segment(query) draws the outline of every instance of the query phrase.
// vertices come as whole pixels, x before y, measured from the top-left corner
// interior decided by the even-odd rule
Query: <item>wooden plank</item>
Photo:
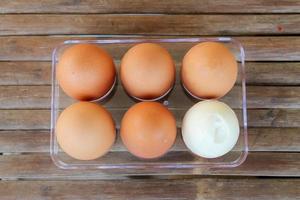
[[[233,174],[238,175],[246,174],[252,176],[291,176],[300,177],[300,153],[280,153],[260,152],[258,153],[250,153],[246,160],[243,164],[238,167],[231,169],[218,169],[214,170],[213,169],[214,173],[221,174],[233,172]],[[281,167],[282,171],[278,169]]]
[[[75,199],[79,200],[94,199],[101,197],[101,199],[110,199],[114,200],[121,199],[129,199],[133,200],[148,199],[164,200],[169,199],[177,200],[188,199],[199,199],[211,200],[215,199],[234,200],[270,199],[275,200],[294,200],[298,198],[300,194],[299,190],[300,184],[299,179],[285,179],[281,178],[271,179],[228,179],[220,178],[216,179],[210,178],[202,178],[200,179],[195,178],[191,179],[171,180],[153,180],[149,179],[129,180],[91,181],[0,181],[0,193],[3,200],[20,198],[25,200],[56,199],[72,200]]]
[[[300,153],[281,153],[259,152],[250,152],[245,162],[238,167],[229,169],[207,169],[203,168],[193,169],[167,169],[161,168],[159,171],[151,168],[145,169],[123,169],[91,170],[65,170],[57,168],[53,163],[48,153],[37,153],[22,155],[4,155],[0,156],[0,178],[7,179],[13,179],[17,178],[28,179],[82,179],[86,180],[91,179],[98,179],[103,176],[123,174],[132,175],[152,174],[169,175],[190,174],[215,175],[264,176],[300,176]],[[194,158],[189,152],[172,152],[169,162],[176,160],[182,160],[182,162],[193,162]],[[108,159],[113,159],[113,162],[120,164],[120,162],[124,162],[128,159],[133,159],[133,156],[126,152],[114,152],[107,156]],[[169,160],[165,156],[164,159]]]
[[[249,106],[249,108],[294,108],[300,108],[300,87],[270,87],[254,86],[251,86],[247,87],[247,106]],[[229,101],[226,102],[230,105]],[[224,98],[224,100],[228,100],[227,99]]]
[[[0,118],[1,120],[0,129],[15,129],[13,130],[20,129],[49,129],[50,127],[50,111],[48,110],[0,110]]]
[[[291,14],[287,15],[199,15],[119,15],[113,14],[109,15],[105,14],[77,15],[67,15],[47,14],[43,15],[35,14],[29,14],[25,15],[0,15],[0,35],[39,35],[62,34],[130,34],[155,35],[259,35],[276,34],[280,35],[289,34],[296,34],[300,32],[300,16]],[[240,20],[234,20],[238,18]]]
[[[262,110],[258,109],[256,110],[248,110],[248,126],[251,127],[257,126],[262,127],[298,127],[298,122],[300,125],[300,117],[299,119],[300,110],[294,109],[266,109]]]
[[[51,84],[51,63],[49,62],[0,62],[0,85],[47,85]]]
[[[300,85],[300,62],[246,62],[247,85]],[[51,82],[51,62],[38,62],[22,61],[20,62],[0,62],[0,85],[49,85]],[[181,66],[180,62],[176,64],[177,70],[178,74]],[[180,82],[180,79],[177,73],[177,82]],[[117,68],[119,68],[119,62],[116,62]]]
[[[0,131],[0,152],[4,153],[8,153],[29,152],[49,152],[50,137],[49,132],[51,131],[39,130],[25,131],[21,130],[17,130],[15,131]]]
[[[49,129],[50,125],[50,110],[0,110],[0,117],[1,121],[0,126],[0,130],[12,130],[23,129],[21,130]],[[299,117],[300,113],[300,109],[249,109],[248,112],[248,126],[251,127],[300,127],[300,121]],[[119,127],[120,121],[125,111],[126,110],[120,110],[111,109],[109,110],[114,117],[117,127]],[[181,120],[186,110],[172,110],[176,118],[178,127],[182,126],[181,125]],[[237,115],[240,120],[241,117],[241,110],[235,110]]]
[[[51,107],[51,86],[0,86],[0,109],[46,109]],[[258,86],[249,86],[247,89],[248,98],[247,103],[248,108],[300,108],[300,87]],[[169,108],[183,108],[187,109],[199,101],[185,94],[182,86],[178,84],[173,89],[169,96],[161,101],[167,100]],[[123,107],[130,107],[137,102],[128,96],[121,85],[118,85],[112,97],[107,99],[106,101],[101,104],[108,108],[120,108],[120,104]],[[242,91],[240,86],[236,86],[224,97],[219,99],[234,108],[242,108],[240,95]],[[76,101],[69,97],[61,91],[59,99],[61,108],[65,108]]]
[[[0,37],[0,46],[2,47],[0,50],[0,61],[49,61],[51,58],[51,53],[56,46],[66,40],[71,39],[97,39],[97,37],[84,37],[62,36],[9,36],[5,37]],[[298,52],[300,52],[300,37],[295,36],[281,37],[265,36],[267,37],[235,37],[235,39],[239,40],[245,48],[247,61],[300,61],[300,56]],[[180,61],[185,53],[188,49],[185,44],[180,44],[174,45],[169,45],[172,49],[173,58]],[[126,49],[123,45],[114,45],[114,47],[105,46],[107,50],[116,58],[121,58]]]
[[[292,151],[299,152],[300,150],[300,144],[299,146],[300,140],[300,129],[296,128],[249,128],[248,131],[248,138],[249,150],[252,151]]]
[[[31,0],[30,4],[23,0],[17,0],[13,1],[7,0],[2,0],[0,3],[0,13],[4,14],[11,13],[169,13],[185,13],[189,14],[194,13],[266,13],[299,13],[300,7],[300,2],[297,0],[283,0],[279,1],[273,0],[247,0],[243,1],[235,0],[230,0],[225,2],[217,0],[214,1],[204,0],[200,2],[196,0],[187,0],[183,1],[177,0],[168,1],[152,0],[132,0],[128,1],[116,0],[84,0],[78,1],[52,0],[51,2],[44,0]]]
[[[255,62],[247,62],[246,67],[247,85],[300,85],[300,63],[294,62],[296,63],[290,62],[261,62],[263,63]]]
[[[248,138],[250,151],[267,151],[290,152],[300,152],[300,128],[250,128],[248,131],[249,136]],[[50,137],[48,130],[16,130],[14,131],[0,131],[0,152],[5,153],[49,152]],[[171,151],[180,151],[187,150],[180,136],[180,128],[177,133],[178,135],[177,139]],[[125,151],[125,149],[119,137],[110,151]]]

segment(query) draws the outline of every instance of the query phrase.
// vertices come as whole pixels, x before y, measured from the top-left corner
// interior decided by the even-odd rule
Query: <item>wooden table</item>
[[[30,1],[20,0],[0,0],[0,7],[0,137],[0,199],[92,199],[96,197],[103,199],[262,199],[300,199],[300,178],[294,178],[300,176],[300,25],[300,0],[236,0],[220,1],[174,0],[170,1],[156,0],[110,0],[71,0],[34,0]],[[168,175],[158,175],[138,177],[132,177],[113,174],[106,174],[100,171],[67,171],[59,169],[53,164],[49,156],[50,92],[50,60],[51,52],[57,44],[67,39],[85,37],[94,38],[100,35],[110,37],[114,35],[195,36],[232,36],[242,42],[246,51],[248,92],[250,153],[245,163],[234,169],[210,170],[201,175],[194,171],[185,171],[182,176],[175,172]]]

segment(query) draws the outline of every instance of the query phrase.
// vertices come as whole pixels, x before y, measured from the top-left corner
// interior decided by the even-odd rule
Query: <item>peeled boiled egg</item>
[[[176,137],[176,121],[173,115],[166,107],[159,103],[155,102],[141,102],[131,107],[125,114],[121,122],[121,126],[120,130],[121,138],[124,144],[130,152],[134,155],[138,157],[147,159],[160,157],[164,154],[170,149],[174,142]]]
[[[57,140],[60,146],[67,154],[76,159],[83,160],[92,160],[102,156],[110,149],[114,142],[116,137],[116,132],[114,122],[110,113],[106,109],[99,105],[89,102],[78,102],[66,108],[60,115],[57,121],[56,128],[56,132]]]
[[[226,46],[221,43],[213,42],[203,42],[192,47],[186,54],[183,59],[182,67],[181,72],[181,77],[183,85],[189,93],[196,97],[204,99],[208,99],[219,98],[223,96],[228,92],[229,92],[236,82],[238,69],[236,60],[234,56]]]
[[[182,125],[182,134],[184,142],[190,151],[199,156],[207,158],[214,158],[222,156],[229,152],[233,148],[237,142],[239,135],[239,123],[237,118],[233,110],[227,105],[219,101],[213,100],[206,100],[196,104],[188,110],[184,117]]]
[[[76,99],[81,100],[87,101],[94,100],[98,99],[104,96],[110,91],[114,84],[116,77],[116,72],[113,60],[111,56],[104,50],[96,45],[90,44],[76,44],[66,49],[63,53],[59,59],[56,71],[56,74],[59,84],[66,94]]]
[[[143,43],[134,46],[126,52],[121,61],[120,76],[123,85],[126,91],[132,96],[138,99],[144,100],[148,100],[157,98],[166,95],[171,89],[174,83],[175,79],[175,67],[171,56],[166,49],[161,46],[157,44],[151,43]]]

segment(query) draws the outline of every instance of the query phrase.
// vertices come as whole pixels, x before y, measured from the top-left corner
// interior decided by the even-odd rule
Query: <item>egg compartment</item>
[[[69,40],[60,45],[53,51],[52,58],[52,90],[51,109],[50,154],[53,161],[59,168],[66,169],[84,169],[88,170],[99,169],[106,173],[128,174],[132,175],[155,174],[168,174],[195,173],[200,174],[211,168],[226,168],[235,167],[241,164],[246,159],[248,152],[247,121],[246,92],[245,57],[242,45],[237,41],[228,37],[220,37],[216,38],[173,38],[151,39],[125,39],[121,38],[92,40]],[[120,60],[127,50],[136,44],[145,42],[158,43],[167,49],[173,57],[176,67],[176,82],[173,89],[166,96],[158,101],[162,103],[173,113],[176,119],[178,131],[175,143],[168,153],[158,159],[144,160],[136,157],[130,154],[123,145],[119,134],[120,122],[122,117],[129,107],[138,102],[137,100],[129,96],[124,90],[119,79],[116,81],[115,86],[109,95],[104,99],[92,102],[101,104],[111,112],[116,124],[117,132],[117,139],[111,150],[105,155],[97,159],[88,161],[75,160],[62,151],[58,144],[55,133],[56,122],[59,115],[62,110],[76,101],[65,94],[59,86],[56,77],[56,66],[60,56],[66,48],[72,45],[82,43],[88,43],[98,45],[105,49],[114,59],[118,74],[119,72]],[[233,149],[223,156],[216,158],[203,158],[193,154],[188,150],[183,142],[180,129],[183,117],[188,109],[200,100],[194,98],[185,90],[181,84],[179,73],[183,57],[190,48],[199,43],[208,41],[221,42],[234,54],[238,62],[238,77],[234,87],[223,97],[217,100],[224,102],[234,109],[240,124],[240,134],[237,143]]]

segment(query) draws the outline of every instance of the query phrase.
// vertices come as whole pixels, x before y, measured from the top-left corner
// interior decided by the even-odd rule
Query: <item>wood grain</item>
[[[295,152],[300,152],[300,128],[251,128],[248,130],[249,150],[252,151],[262,151]],[[49,130],[17,130],[13,131],[0,131],[0,152],[5,153],[17,153],[40,152],[49,152],[49,148],[50,140]],[[187,150],[180,136],[180,130],[178,130],[178,136],[176,141],[173,147],[172,146],[172,151],[180,151]],[[125,149],[119,137],[110,151],[125,151]]]
[[[246,65],[247,85],[281,85],[300,86],[300,62],[247,62]],[[51,62],[36,62],[24,61],[16,62],[12,61],[10,62],[0,62],[0,85],[50,85],[51,79]],[[176,82],[180,82],[180,79],[178,75],[180,68],[180,63],[176,63],[177,71],[177,78]],[[119,62],[116,62],[116,67],[119,68]]]
[[[0,130],[15,130],[20,129],[24,130],[43,129],[49,129],[50,125],[50,110],[0,110],[0,117],[1,121],[0,126]],[[249,109],[248,112],[248,126],[251,127],[300,127],[300,121],[299,117],[300,113],[300,109]],[[113,114],[117,127],[118,127],[125,110],[116,110],[112,110],[108,110]],[[176,118],[178,127],[182,126],[181,125],[181,120],[186,110],[172,110]],[[239,119],[241,116],[241,111],[236,109],[236,113]]]
[[[256,62],[247,62],[246,67],[247,85],[300,85],[300,63],[294,62],[266,62],[262,63]]]
[[[75,199],[79,200],[94,199],[101,197],[104,199],[117,200],[129,199],[133,200],[148,199],[164,200],[169,199],[176,200],[195,199],[216,200],[214,199],[235,200],[251,200],[254,198],[260,200],[268,199],[277,200],[294,200],[298,198],[300,194],[298,189],[300,186],[300,181],[296,179],[285,179],[281,178],[269,179],[231,179],[217,178],[219,179],[205,178],[200,179],[192,178],[194,179],[170,180],[122,180],[100,181],[88,181],[84,182],[76,181],[0,181],[0,191],[3,200],[14,199],[20,198],[25,200],[56,199],[72,200]]]
[[[108,15],[104,14],[78,15],[58,15],[54,14],[48,15],[29,14],[27,15],[0,15],[0,35],[38,35],[61,34],[114,34],[169,35],[257,35],[276,34],[280,35],[289,34],[296,34],[300,32],[300,18],[296,15],[118,15],[114,14]],[[238,18],[240,20],[234,20]]]
[[[49,153],[35,153],[23,155],[4,155],[0,156],[0,177],[6,179],[13,179],[17,178],[28,179],[82,179],[86,180],[91,179],[99,179],[103,176],[123,174],[128,175],[149,174],[172,175],[187,174],[216,175],[249,176],[299,176],[300,172],[299,168],[300,164],[300,153],[251,152],[245,162],[238,167],[229,169],[206,169],[202,168],[196,169],[160,169],[159,172],[151,168],[145,169],[111,169],[103,171],[104,170],[66,170],[60,169],[55,166],[50,158]],[[114,158],[114,162],[118,162],[117,158],[124,162],[124,160],[133,157],[126,152],[113,152],[108,158]],[[178,159],[180,158],[185,160],[184,162],[189,161],[189,159],[193,159],[189,153],[181,152],[172,152],[172,159]]]
[[[0,62],[0,85],[50,85],[51,83],[51,63],[49,62]]]
[[[0,86],[0,109],[46,109],[51,107],[51,86]],[[247,104],[248,108],[300,108],[300,87],[295,87],[261,86],[251,86],[247,87]],[[187,109],[199,101],[192,98],[185,93],[181,85],[175,85],[172,92],[170,94],[166,99],[170,108],[183,108]],[[130,107],[137,102],[128,96],[121,85],[116,86],[114,94],[104,102],[100,103],[108,108],[119,108]],[[220,99],[229,105],[233,108],[242,108],[241,99],[241,94],[242,92],[240,87],[236,86],[224,97]],[[76,101],[69,97],[61,91],[59,99],[61,108],[65,108]]]
[[[196,0],[187,0],[183,1],[177,0],[168,1],[152,0],[132,0],[128,1],[116,0],[82,0],[78,1],[56,0],[49,1],[45,0],[31,0],[30,4],[22,0],[9,1],[11,0],[2,0],[0,3],[0,13],[76,13],[81,13],[85,14],[88,13],[160,13],[164,14],[177,13],[184,13],[188,14],[195,13],[267,13],[299,13],[300,8],[300,4],[298,0],[283,0],[279,1],[273,0],[246,0],[242,1],[236,0],[230,0],[225,2],[218,0],[211,1],[209,0],[203,0],[200,2]]]
[[[184,1],[178,0],[163,1],[159,0],[33,0],[29,1],[19,0],[0,0],[0,161],[0,200],[23,199],[112,199],[225,199],[291,200],[299,199],[300,193],[300,68],[300,0],[230,0],[226,1],[216,0],[188,0]],[[49,156],[50,99],[51,53],[56,46],[65,40],[72,39],[92,39],[115,38],[119,35],[123,37],[164,37],[231,36],[240,41],[245,48],[248,91],[249,156],[243,165],[232,169],[163,169],[158,172],[150,169],[144,170],[61,170],[55,166]],[[177,136],[177,141],[169,154],[164,159],[169,161],[196,162],[196,158],[187,152],[181,138]],[[171,108],[176,117],[180,135],[181,120],[186,108],[192,105],[194,101],[173,94]],[[131,155],[126,152],[119,138],[112,150],[104,160],[118,162],[135,162]],[[105,104],[114,115],[117,122],[117,129],[124,111],[114,107],[121,102],[128,107],[134,102],[127,98],[124,92],[115,93],[117,99]],[[188,49],[186,44],[178,44],[169,48],[179,70],[181,59]],[[124,44],[113,47],[104,46],[114,57],[118,63],[127,48]],[[236,108],[240,107],[231,94],[224,100]],[[241,117],[241,109],[236,109],[237,114]],[[70,102],[64,97],[63,104]],[[146,174],[156,176],[138,176]],[[181,109],[172,109],[176,106]]]
[[[2,47],[0,50],[0,61],[49,61],[51,58],[51,53],[56,46],[66,40],[73,39],[97,39],[97,37],[52,36],[8,36],[6,37],[0,37],[0,46]],[[267,37],[236,37],[234,38],[241,42],[245,49],[246,53],[246,61],[300,61],[300,56],[298,52],[300,52],[300,37],[295,36],[281,37],[265,36]],[[172,51],[174,59],[181,60],[183,55],[185,54],[188,49],[184,44],[179,44],[177,45],[172,45]],[[126,49],[123,45],[118,45],[113,48],[105,46],[107,51],[116,58],[121,58]]]

